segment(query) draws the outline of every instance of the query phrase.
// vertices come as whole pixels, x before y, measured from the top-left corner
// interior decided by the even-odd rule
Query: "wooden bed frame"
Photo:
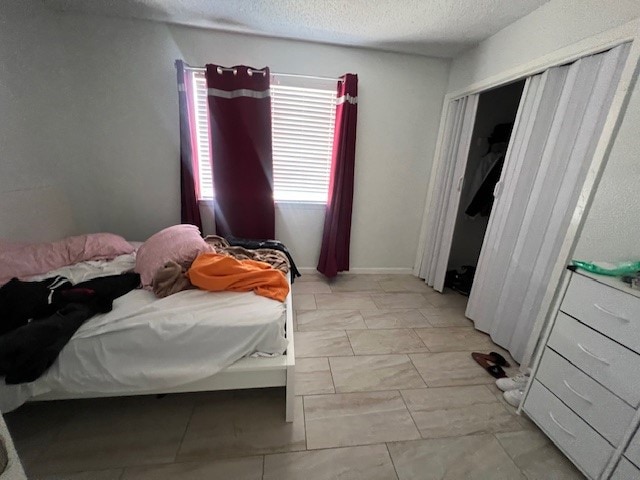
[[[116,394],[100,393],[89,392],[80,394],[66,393],[47,393],[30,398],[29,401],[63,400],[123,396],[129,396],[227,390],[255,388],[278,387],[282,386],[286,387],[286,403],[285,418],[286,422],[293,422],[295,393],[295,362],[292,295],[291,289],[285,301],[286,328],[285,335],[287,342],[287,349],[283,355],[274,357],[244,357],[225,369],[210,377],[171,388],[166,389]]]

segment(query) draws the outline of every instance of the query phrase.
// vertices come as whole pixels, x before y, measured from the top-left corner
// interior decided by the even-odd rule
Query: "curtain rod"
[[[315,79],[333,81],[342,81],[342,79],[338,78],[320,76],[304,75],[298,74],[287,74],[274,72],[271,74],[284,77]],[[185,69],[190,70],[197,71],[201,71],[203,72],[207,69],[204,67],[197,67],[191,66],[184,64]]]

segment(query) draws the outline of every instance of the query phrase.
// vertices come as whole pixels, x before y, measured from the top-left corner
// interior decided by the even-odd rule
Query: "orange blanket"
[[[238,260],[232,257],[215,253],[202,253],[195,259],[187,273],[192,284],[201,289],[212,291],[253,291],[259,295],[284,302],[289,290],[289,284],[282,272],[274,269],[267,263],[251,260]]]

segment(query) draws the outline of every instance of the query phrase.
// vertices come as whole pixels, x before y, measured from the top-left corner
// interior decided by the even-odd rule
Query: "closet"
[[[437,153],[438,165],[432,185],[425,223],[425,246],[418,275],[437,291],[443,291],[449,269],[476,265],[465,315],[473,321],[475,328],[489,334],[494,342],[506,349],[520,363],[530,352],[529,339],[539,314],[549,308],[548,289],[575,213],[580,215],[586,201],[581,195],[597,147],[615,95],[625,95],[618,87],[629,54],[630,44],[624,43],[609,49],[555,66],[517,82],[491,90],[452,99],[448,104]]]
[[[445,287],[453,288],[468,295],[471,288],[473,276],[478,260],[493,204],[493,192],[500,176],[513,126],[526,81],[522,80],[480,94],[463,180],[461,182],[460,200],[457,212],[452,242],[447,265],[447,277],[445,277]],[[463,274],[454,276],[453,272],[458,272]]]

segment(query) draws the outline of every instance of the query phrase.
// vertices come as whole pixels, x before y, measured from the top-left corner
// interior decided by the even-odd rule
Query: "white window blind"
[[[274,193],[274,201],[309,202],[327,202],[336,109],[336,97],[335,86],[330,84],[325,87],[311,86],[301,86],[301,81],[297,78],[294,83],[284,76],[273,75],[271,90]],[[203,72],[194,71],[193,82],[195,96],[198,162],[201,199],[214,199],[212,172],[209,159],[209,130],[206,83]]]
[[[196,136],[196,151],[198,168],[199,190],[199,195],[200,199],[213,199],[214,195],[212,169],[210,158],[210,149],[209,118],[206,80],[203,72],[199,71],[193,71],[192,80],[192,90],[195,96],[193,103],[195,108],[194,109]]]
[[[280,85],[271,85],[272,107],[272,127],[274,183],[274,200],[279,201],[304,201],[327,202],[333,140],[336,104],[335,88],[328,90],[283,85],[281,80]]]

